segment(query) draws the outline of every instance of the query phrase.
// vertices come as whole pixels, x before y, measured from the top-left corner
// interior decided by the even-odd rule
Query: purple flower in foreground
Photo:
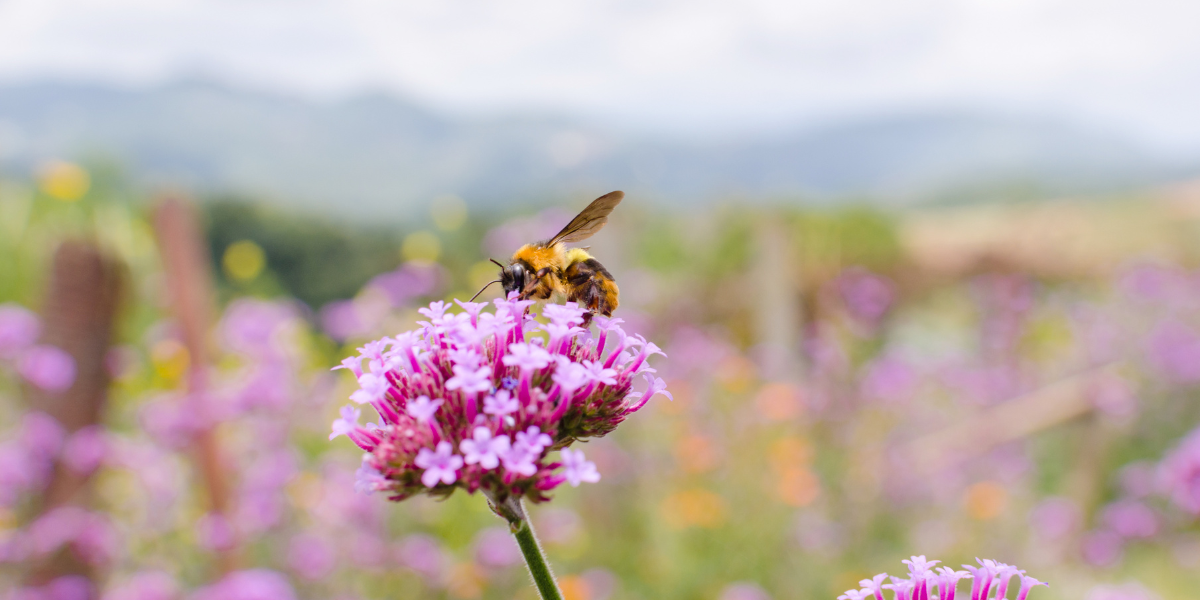
[[[18,369],[21,375],[32,384],[44,390],[52,392],[62,392],[70,388],[76,378],[76,366],[73,357],[66,352],[54,346],[40,345],[27,350],[21,359]]]
[[[465,458],[465,463],[469,465],[478,464],[485,470],[495,469],[499,465],[501,456],[507,453],[510,448],[510,441],[508,435],[493,436],[492,432],[486,427],[481,426],[475,428],[473,439],[463,440],[459,446]]]
[[[502,417],[517,412],[521,406],[517,400],[509,391],[503,389],[484,399],[484,413]]]
[[[515,496],[538,502],[548,500],[547,492],[567,481],[575,483],[599,479],[595,465],[568,451],[560,464],[549,457],[553,451],[566,449],[577,440],[606,435],[658,393],[670,397],[662,380],[651,377],[647,358],[662,351],[640,336],[624,334],[617,319],[595,319],[596,329],[581,329],[584,311],[569,303],[543,309],[551,323],[540,327],[528,312],[532,301],[496,300],[494,313],[484,312],[484,304],[460,303],[466,313],[451,313],[452,305],[438,302],[418,311],[426,318],[419,329],[363,345],[358,356],[343,361],[340,367],[354,373],[361,387],[350,396],[356,403],[369,404],[379,415],[379,425],[357,426],[357,419],[343,419],[336,428],[367,453],[356,486],[364,491],[387,491],[391,500],[400,500],[421,492],[442,497],[461,487],[470,493],[483,490],[496,503]],[[647,376],[647,392],[631,393],[636,375]]]
[[[387,480],[373,464],[371,464],[370,455],[364,455],[362,464],[356,473],[355,491],[366,495],[385,488],[387,484]]]
[[[354,431],[359,427],[358,421],[361,415],[361,410],[352,406],[348,405],[340,408],[340,418],[332,422],[332,431],[328,438],[332,440],[341,435],[348,435]]]
[[[415,465],[426,470],[421,479],[422,484],[429,488],[435,487],[438,483],[451,484],[457,480],[457,470],[462,467],[464,461],[462,457],[453,454],[453,447],[448,441],[440,441],[437,446],[436,451],[431,451],[426,448],[422,448],[414,461]]]
[[[934,591],[930,586],[936,586],[937,600],[954,600],[959,579],[969,578],[973,580],[970,600],[987,600],[993,591],[998,599],[1006,598],[1008,585],[1011,578],[1018,575],[1021,579],[1021,586],[1016,600],[1026,600],[1032,587],[1046,584],[1026,575],[1024,571],[1012,566],[986,559],[978,560],[981,566],[962,565],[970,572],[956,571],[947,567],[933,568],[939,561],[931,561],[922,555],[901,561],[909,567],[910,579],[890,577],[891,583],[881,584],[889,575],[883,573],[859,582],[863,589],[846,591],[838,600],[866,600],[873,597],[877,600],[883,600],[882,589],[893,590],[893,600],[930,600]]]
[[[581,482],[594,483],[600,481],[600,475],[594,463],[586,460],[583,452],[564,448],[561,452],[564,469],[564,475],[572,487],[578,487]]]
[[[439,407],[444,403],[442,399],[432,400],[427,396],[419,396],[409,403],[406,409],[406,414],[419,422],[427,422],[432,420]]]

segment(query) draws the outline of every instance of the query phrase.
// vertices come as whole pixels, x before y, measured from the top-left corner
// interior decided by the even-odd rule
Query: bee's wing
[[[620,203],[624,196],[623,191],[615,191],[594,200],[557,234],[547,242],[547,246],[553,246],[559,243],[573,243],[587,239],[600,230],[608,222],[608,216],[616,206]]]

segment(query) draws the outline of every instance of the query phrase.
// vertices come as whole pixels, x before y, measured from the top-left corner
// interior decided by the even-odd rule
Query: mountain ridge
[[[78,158],[95,152],[117,159],[141,182],[182,184],[205,193],[234,191],[312,208],[333,209],[348,216],[396,217],[442,193],[455,193],[478,205],[493,205],[519,198],[619,188],[669,204],[696,204],[726,198],[802,197],[827,202],[850,196],[901,204],[976,182],[1027,180],[1054,191],[1110,189],[1194,175],[1200,162],[1161,157],[1126,140],[1048,118],[1005,116],[967,111],[886,115],[829,124],[822,127],[701,140],[624,130],[560,116],[516,115],[480,118],[458,118],[391,95],[372,93],[331,101],[316,101],[201,82],[179,82],[148,89],[124,89],[96,84],[38,83],[0,85],[0,169],[21,172],[50,157]]]

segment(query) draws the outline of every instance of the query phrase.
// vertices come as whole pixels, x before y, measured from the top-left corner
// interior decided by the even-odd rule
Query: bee
[[[595,199],[550,240],[522,245],[514,254],[506,266],[492,259],[501,269],[498,279],[487,284],[476,296],[493,283],[501,283],[506,295],[517,291],[520,299],[546,300],[556,293],[588,310],[587,321],[595,313],[610,317],[619,304],[619,289],[611,273],[583,248],[566,249],[566,245],[587,239],[600,230],[608,221],[608,216],[624,197],[624,192],[615,191]]]

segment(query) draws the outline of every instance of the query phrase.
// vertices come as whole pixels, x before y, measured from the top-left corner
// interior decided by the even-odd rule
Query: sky
[[[814,125],[845,118],[933,110],[964,109],[1060,116],[1110,129],[1165,148],[1200,149],[1200,39],[1200,2],[1189,0],[742,0],[717,2],[709,0],[489,0],[0,0],[0,82],[83,80],[142,86],[199,76],[256,88],[329,99],[378,89],[392,92],[445,112],[486,115],[509,112],[546,112],[698,135]]]

